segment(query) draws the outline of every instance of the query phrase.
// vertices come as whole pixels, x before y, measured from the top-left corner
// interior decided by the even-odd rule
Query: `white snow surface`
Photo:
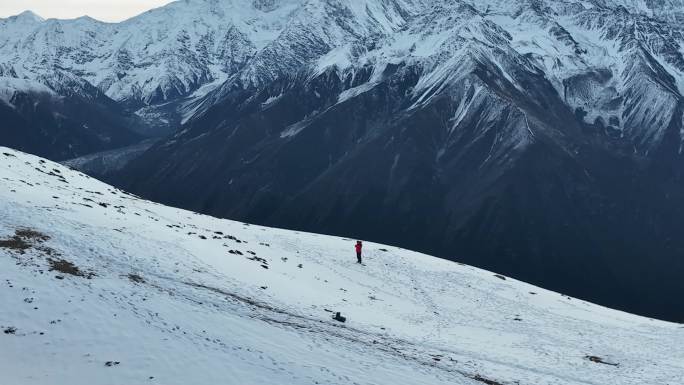
[[[684,328],[680,325],[653,320],[600,307],[472,267],[389,246],[365,243],[365,267],[355,263],[354,240],[268,228],[208,217],[142,200],[60,165],[5,148],[0,148],[0,341],[0,383],[9,385],[86,384],[477,384],[628,384],[680,385],[684,380]],[[55,260],[71,262],[83,277],[49,269]],[[348,318],[346,323],[334,322],[329,311],[339,311]],[[591,361],[587,356],[600,357],[606,364]],[[24,232],[29,229],[50,238]]]

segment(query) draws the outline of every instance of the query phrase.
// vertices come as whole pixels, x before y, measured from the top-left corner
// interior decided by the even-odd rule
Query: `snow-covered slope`
[[[2,147],[0,151],[0,281],[0,372],[6,384],[277,384],[593,384],[681,384],[684,379],[684,327],[610,310],[475,268],[392,247],[365,244],[365,266],[354,264],[353,240],[266,228],[209,217],[144,201],[60,165]],[[346,324],[331,320],[331,311],[348,317]]]

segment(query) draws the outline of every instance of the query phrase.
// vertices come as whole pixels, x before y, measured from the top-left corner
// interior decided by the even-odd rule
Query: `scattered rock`
[[[254,256],[252,257],[247,258],[248,260],[260,262],[262,264],[268,265],[268,261],[266,259],[255,256]]]
[[[483,383],[489,385],[504,385],[500,383],[486,378],[478,374],[479,375],[476,375],[471,377],[472,379]]]
[[[135,283],[142,284],[146,282],[144,278],[137,274],[134,274],[132,273],[127,276],[129,280]]]
[[[13,335],[16,333],[17,329],[14,327],[9,327],[5,329],[4,330],[4,334]]]
[[[605,362],[603,358],[597,356],[587,355],[588,356],[584,357],[592,362],[616,367],[620,365],[616,363]]]
[[[120,363],[119,361],[107,361],[104,366],[111,367],[121,364]]]
[[[344,323],[346,322],[346,317],[342,316],[341,313],[342,312],[337,312],[333,315],[332,319],[339,322]]]

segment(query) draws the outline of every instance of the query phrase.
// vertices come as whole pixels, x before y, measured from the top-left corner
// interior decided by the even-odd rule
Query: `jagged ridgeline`
[[[682,1],[528,1],[356,0],[190,1],[177,2],[120,24],[103,24],[87,18],[66,22],[37,20],[29,14],[3,21],[0,27],[8,42],[0,47],[1,57],[21,57],[7,63],[7,72],[36,81],[58,61],[60,70],[85,81],[144,121],[175,132],[108,178],[138,194],[167,203],[222,216],[271,225],[345,235],[391,243],[474,264],[613,307],[673,320],[684,318],[678,299],[684,294],[683,263],[684,185],[681,179],[684,77],[683,36],[684,5]],[[63,48],[46,50],[46,36]]]

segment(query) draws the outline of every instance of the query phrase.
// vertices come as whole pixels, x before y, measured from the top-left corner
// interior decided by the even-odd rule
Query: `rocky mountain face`
[[[134,130],[142,125],[139,120],[126,114],[121,107],[95,88],[70,77],[59,74],[43,83],[14,78],[0,78],[0,142],[14,148],[39,154],[57,160],[68,159],[95,151],[119,147],[139,141],[142,136]],[[46,84],[56,87],[50,89]],[[53,83],[56,78],[60,83]],[[56,90],[63,91],[60,95]]]
[[[138,110],[141,117],[184,123],[176,133],[152,147],[111,179],[144,197],[211,214],[270,225],[370,239],[400,245],[473,264],[606,305],[666,319],[684,319],[678,299],[684,294],[684,283],[677,274],[684,269],[684,241],[678,234],[684,223],[684,187],[681,152],[684,132],[684,38],[682,1],[597,0],[583,1],[541,0],[307,0],[231,1],[187,0],[156,10],[121,24],[103,25],[88,19],[79,23],[98,26],[64,29],[71,47],[49,55],[118,103]],[[19,77],[40,73],[42,60],[25,60]],[[76,54],[85,43],[87,53],[100,48],[102,55]],[[0,52],[30,52],[4,44]]]

